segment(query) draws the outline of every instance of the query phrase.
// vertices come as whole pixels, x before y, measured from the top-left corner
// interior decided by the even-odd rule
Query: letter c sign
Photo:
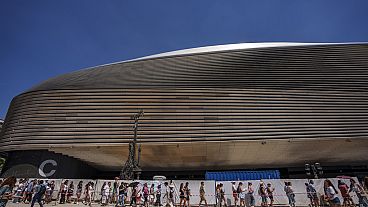
[[[50,164],[54,166],[55,167],[57,166],[57,162],[54,160],[50,160],[52,159],[43,161],[39,167],[39,175],[46,178],[51,176],[57,171],[54,169],[47,173],[44,172],[44,169],[45,165]]]

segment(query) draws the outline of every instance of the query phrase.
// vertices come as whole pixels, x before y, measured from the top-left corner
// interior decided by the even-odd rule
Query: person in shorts
[[[67,203],[71,203],[72,201],[71,202],[72,197],[74,194],[74,185],[72,180],[68,188],[67,195]]]
[[[185,199],[184,206],[190,206],[190,198],[191,194],[189,186],[189,184],[187,181],[184,188],[185,190]]]
[[[243,188],[243,183],[241,182],[239,182],[237,192],[239,193],[239,197],[240,203],[239,201],[239,206],[244,207],[245,207],[245,199],[246,191],[244,187]]]
[[[314,181],[312,180],[310,180],[309,183],[305,183],[306,186],[307,196],[310,200],[311,204],[312,207],[316,207],[320,206],[320,204],[318,194],[314,186]]]
[[[82,195],[83,187],[83,181],[80,181],[77,186],[76,193],[76,197],[77,197],[74,203],[77,204],[79,203],[81,195]]]
[[[207,201],[205,197],[205,191],[204,182],[202,181],[200,185],[199,190],[200,199],[199,204],[198,206],[200,207],[203,201],[205,202],[205,206],[207,207],[208,206]]]
[[[226,199],[225,195],[225,191],[223,187],[224,187],[222,182],[221,184],[220,182],[219,186],[220,202],[219,201],[220,207],[222,206],[222,202],[224,202],[224,206],[227,207]]]
[[[341,180],[338,180],[338,189],[340,190],[343,200],[343,206],[355,206],[355,205],[350,195],[349,194],[349,186]]]
[[[339,197],[337,196],[338,192],[330,180],[326,179],[324,182],[324,188],[325,196],[326,200],[328,200],[331,207],[337,207],[341,205],[341,203]]]
[[[267,195],[266,188],[263,182],[260,182],[260,187],[259,185],[258,193],[261,198],[261,206],[263,207],[267,206]]]
[[[266,192],[268,196],[269,200],[270,198],[270,202],[269,206],[273,206],[274,200],[274,198],[273,193],[275,189],[271,186],[271,183],[268,183],[267,185]]]
[[[238,197],[238,193],[236,185],[236,182],[231,182],[232,184],[232,194],[234,201],[234,206],[236,207],[239,199]]]
[[[147,183],[144,183],[143,190],[144,204],[145,207],[148,207],[149,203],[149,189]]]
[[[180,199],[179,206],[180,207],[184,206],[186,202],[185,199],[185,194],[184,183],[181,183],[179,189],[179,195]]]
[[[255,205],[254,190],[254,189],[251,182],[248,182],[248,191],[249,201],[249,205],[250,207],[254,207]]]

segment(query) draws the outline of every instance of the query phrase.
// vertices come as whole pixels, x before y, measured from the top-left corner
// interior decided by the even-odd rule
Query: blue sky
[[[4,118],[11,99],[15,96],[45,79],[79,69],[167,51],[203,46],[220,44],[250,42],[272,42],[279,41],[302,42],[357,42],[368,41],[368,0],[362,0],[248,0],[187,0],[183,1],[167,0],[149,0],[145,1],[135,0],[52,0],[0,0],[0,110],[0,118]]]

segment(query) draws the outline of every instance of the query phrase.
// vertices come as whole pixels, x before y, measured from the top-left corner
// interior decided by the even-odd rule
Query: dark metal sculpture
[[[138,149],[138,158],[136,161],[136,152],[137,138],[138,124],[139,118],[143,116],[144,113],[142,109],[139,112],[131,117],[131,119],[134,119],[134,128],[133,126],[134,132],[134,136],[133,141],[129,143],[129,153],[128,158],[124,165],[120,174],[120,178],[126,180],[133,180],[136,174],[137,179],[139,180],[140,175],[141,171],[140,164],[139,166],[140,160],[141,148],[141,144],[139,144]]]

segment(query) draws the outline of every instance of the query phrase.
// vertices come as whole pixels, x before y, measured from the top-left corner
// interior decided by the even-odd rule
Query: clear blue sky
[[[9,104],[12,98],[41,81],[57,75],[92,66],[119,61],[162,52],[180,49],[210,45],[247,42],[263,42],[284,41],[307,42],[347,42],[368,41],[368,0],[220,0],[187,0],[183,1],[167,0],[149,0],[145,1],[135,0],[14,0],[0,0],[0,87],[0,117],[4,118]]]

